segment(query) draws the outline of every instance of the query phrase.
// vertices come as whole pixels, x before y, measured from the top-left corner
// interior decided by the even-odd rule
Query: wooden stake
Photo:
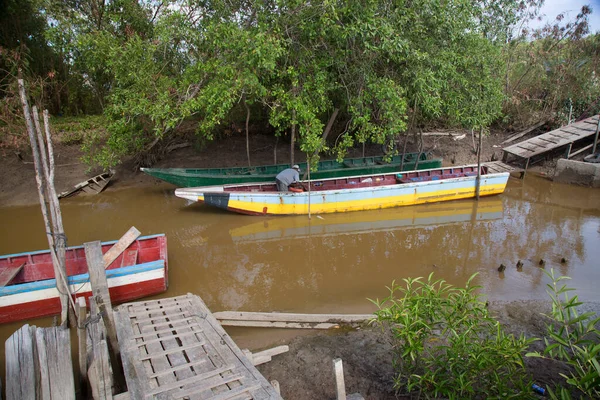
[[[481,169],[481,159],[482,139],[483,127],[481,127],[480,130],[479,136],[479,140],[477,156],[477,167],[478,167],[476,183],[476,200],[479,201],[480,195],[480,191]]]
[[[66,326],[68,322],[69,298],[66,285],[61,279],[66,277],[66,271],[63,263],[62,267],[59,259],[54,251],[55,247],[53,232],[48,214],[47,203],[44,179],[44,174],[38,145],[25,90],[23,79],[18,79],[18,85],[28,133],[31,145],[35,171],[40,204],[46,230],[47,238],[51,252],[53,255],[53,266],[61,303],[61,324]]]
[[[337,400],[346,400],[346,394],[344,378],[343,371],[343,364],[341,358],[337,358],[333,360],[334,370],[336,385],[337,396]]]
[[[79,357],[80,385],[80,389],[82,393],[82,397],[86,399],[87,389],[87,338],[85,326],[81,326],[87,315],[85,297],[79,297],[77,302],[78,310],[78,327],[77,331],[78,337]]]
[[[114,380],[117,387],[124,387],[123,376],[123,372],[121,364],[120,351],[118,345],[116,330],[110,296],[108,289],[102,254],[100,241],[89,242],[84,244],[85,252],[92,291],[93,296],[104,321],[107,333],[109,351],[111,358],[113,370],[115,374]]]
[[[311,158],[307,159],[307,163],[308,181],[308,218],[310,221],[311,217],[311,194],[311,190],[310,171],[310,159]]]
[[[592,151],[592,154],[595,154],[596,152],[599,135],[600,129],[600,115],[598,115],[598,123],[596,129]]]

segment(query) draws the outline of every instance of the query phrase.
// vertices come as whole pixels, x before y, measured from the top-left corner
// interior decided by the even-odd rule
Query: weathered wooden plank
[[[168,315],[169,321],[176,322],[180,321],[185,319],[186,312],[188,315],[190,314],[185,311],[182,312],[165,314],[163,314],[154,316],[150,315],[154,312],[146,313],[147,316],[144,317],[140,314],[135,314],[134,317],[136,317],[134,323],[141,325],[145,323],[150,323],[154,326],[153,321],[156,321],[160,319],[165,319]],[[153,313],[164,312],[160,310]],[[182,318],[174,319],[174,317],[184,317]]]
[[[174,353],[189,350],[203,346],[205,344],[204,341],[200,341],[188,346],[182,346],[177,348],[173,348],[158,352],[153,352],[139,358],[141,360],[155,359],[166,355],[170,355]],[[169,338],[163,338],[163,340],[167,340]],[[138,345],[139,347],[139,342]]]
[[[233,370],[236,367],[233,365],[229,365],[224,367],[218,368],[203,374],[193,375],[189,378],[178,380],[175,382],[165,385],[161,386],[158,388],[148,392],[146,395],[154,395],[163,392],[182,387],[186,385],[206,381],[207,378],[221,374],[221,373]],[[242,376],[237,376],[234,380],[239,380]]]
[[[270,328],[304,329],[322,329],[324,330],[338,328],[341,324],[331,323],[318,323],[306,322],[302,323],[294,322],[282,322],[260,321],[225,320],[219,320],[220,324],[224,326],[253,327]]]
[[[245,393],[249,395],[251,399],[257,399],[257,397],[254,397],[254,392],[258,390],[262,389],[261,385],[258,384],[250,386],[241,386],[239,387],[210,398],[212,400],[226,400],[239,398],[239,396]],[[274,393],[277,394],[277,392]]]
[[[132,400],[144,399],[144,387],[149,381],[148,376],[140,363],[136,362],[137,360],[133,358],[129,351],[124,349],[122,353],[122,360],[124,373],[127,385],[128,392]],[[119,341],[122,346],[133,341],[134,333],[127,314],[127,305],[116,308],[114,312],[114,317]]]
[[[204,310],[208,311],[206,315],[205,320],[214,330],[206,330],[207,341],[210,340],[215,348],[229,347],[230,352],[225,351],[221,352],[225,362],[230,362],[229,359],[237,358],[244,368],[240,368],[238,372],[244,373],[250,380],[255,380],[259,382],[261,388],[252,392],[253,399],[281,398],[275,391],[269,383],[256,369],[235,343],[225,331],[213,315],[209,312],[207,307],[199,297],[194,295],[188,294],[191,303],[190,308],[194,310]]]
[[[103,339],[95,342],[94,347],[94,355],[92,359],[87,373],[90,384],[93,399],[98,400],[109,400],[113,398],[112,393],[112,374],[109,362],[108,348],[106,340]]]
[[[150,375],[148,376],[151,378],[170,373],[175,372],[175,371],[187,368],[193,368],[200,365],[201,364],[208,362],[208,358],[204,359],[199,360],[201,361],[196,362],[192,362],[172,367],[168,370],[160,371]]]
[[[77,327],[78,343],[79,352],[78,356],[80,377],[80,390],[83,397],[86,397],[87,387],[87,336],[85,327],[82,326],[85,320],[87,315],[85,298],[80,296],[77,300],[77,318],[80,326]]]
[[[262,321],[275,322],[290,322],[313,323],[352,323],[369,321],[374,318],[374,314],[314,314],[292,313],[277,313],[230,311],[223,311],[211,314],[218,320]]]
[[[595,134],[594,125],[598,119],[598,115],[594,117],[566,126],[522,142],[503,148],[504,154],[512,154],[524,158],[528,158],[539,155],[570,144]],[[550,144],[544,148],[537,148],[527,147],[536,144],[539,146],[541,140]]]
[[[154,368],[155,371],[169,371],[169,374],[161,374],[156,376],[156,378],[167,376],[172,376],[175,383],[159,383],[156,394],[168,391],[163,388],[173,384],[181,386],[178,382],[188,379],[193,378],[194,374],[190,368],[172,368],[187,364],[188,360],[183,353],[185,350],[180,345],[182,338],[179,333],[173,333],[176,328],[172,326],[173,330],[163,333],[159,333],[154,327],[155,321],[167,320],[172,325],[182,320],[182,318],[173,320],[172,315],[180,316],[191,315],[187,311],[182,313],[181,307],[173,307],[173,313],[164,312],[164,308],[145,312],[149,316],[144,318],[141,311],[137,311],[135,319],[131,321],[137,323],[142,333],[144,327],[148,326],[155,329],[154,335],[154,339],[148,339],[148,331],[144,332],[145,336],[137,340],[139,346],[142,342],[148,349],[152,349],[147,356],[141,357],[141,360],[148,359],[154,364],[154,361],[157,356],[162,364],[162,356],[166,356],[167,364],[162,365],[161,368]],[[193,344],[196,347],[200,347],[204,344],[202,340]]]
[[[546,121],[542,121],[521,132],[510,137],[501,143],[502,144],[510,143],[511,142],[519,138],[524,136],[534,130],[538,128],[546,123]]]
[[[343,371],[343,364],[341,358],[337,358],[333,360],[334,372],[336,384],[336,391],[338,400],[346,400],[346,396],[345,383]]]
[[[166,371],[170,370],[171,365],[166,355],[158,355],[163,349],[159,343],[151,343],[145,346],[139,347],[136,345],[141,342],[143,338],[134,339],[122,344],[126,346],[127,352],[131,357],[133,363],[144,365],[145,374],[147,378],[146,382],[141,383],[148,385],[143,387],[144,399],[148,390],[154,389],[166,384],[171,383],[176,381],[176,377],[173,373],[165,374],[152,378],[148,378],[152,373],[158,371]],[[142,327],[138,324],[128,315],[127,319],[133,328],[134,335],[142,332]],[[134,345],[136,349],[128,349]],[[147,328],[151,329],[151,326]]]
[[[75,388],[71,355],[70,332],[68,329],[59,327],[52,327],[48,328],[37,328],[36,333],[36,341],[38,357],[40,369],[40,377],[39,386],[41,393],[42,399],[49,399],[64,400],[75,399]]]
[[[277,355],[282,354],[289,351],[289,346],[285,345],[281,345],[283,346],[278,346],[273,348],[254,353],[252,353],[254,357],[268,356],[272,356],[270,357]]]
[[[194,303],[196,296],[189,295],[171,299],[159,300],[122,306],[115,313],[128,384],[132,374],[136,376],[138,383],[129,386],[129,393],[138,392],[139,398],[182,398],[196,399],[221,398],[225,399],[234,398],[280,398],[276,391],[253,366],[228,336],[203,303]],[[170,308],[169,312],[165,312],[165,308]],[[132,399],[138,398],[131,394]],[[143,373],[137,373],[141,368]]]
[[[202,332],[199,337],[184,336],[181,340],[181,346],[188,346],[201,339],[206,345],[194,351],[186,351],[185,354],[188,359],[195,362],[206,360],[207,362],[199,364],[198,368],[194,368],[195,374],[209,374],[217,368],[227,365],[221,356],[207,339],[205,329],[212,329],[206,326],[206,321],[202,318],[196,316],[188,322],[184,324],[178,324],[177,328],[178,332],[191,332],[196,324],[200,325]],[[212,398],[216,393],[227,392],[234,386],[240,386],[242,383],[231,383],[228,385],[223,383],[223,376],[233,376],[233,371],[225,371],[221,374],[215,375],[208,375],[204,382],[198,385],[189,385],[182,389],[194,399],[201,399]],[[185,297],[180,298],[179,304],[189,310],[190,302],[186,295]],[[206,315],[206,310],[196,310],[196,315]]]
[[[112,246],[102,257],[104,266],[105,269],[109,267],[112,262],[116,260],[121,253],[126,249],[139,237],[141,233],[135,227],[131,227],[119,240],[119,241]]]
[[[6,340],[5,345],[6,390],[6,400],[36,400],[36,395],[35,391],[36,385],[36,374],[34,358],[34,336],[35,328],[26,324],[18,330]]]
[[[181,311],[183,306],[179,305],[173,305],[175,306],[163,307],[156,307],[145,309],[135,309],[128,313],[131,318],[136,317],[140,317],[144,316],[149,314],[147,313],[159,312],[170,313],[174,311]]]
[[[155,331],[147,333],[143,333],[134,336],[135,339],[140,338],[145,338],[153,336],[151,335],[162,334],[172,332],[176,332],[177,327],[171,327],[169,328]],[[202,329],[201,329],[199,324],[194,324],[189,326],[191,329],[193,326],[192,332],[197,333],[202,333]]]
[[[108,340],[109,352],[111,358],[113,370],[117,379],[122,375],[121,363],[114,319],[111,301],[109,294],[100,241],[95,241],[86,243],[84,245],[89,274],[92,293],[104,321],[106,331]],[[114,382],[119,388],[123,384],[118,380]]]
[[[86,327],[86,333],[89,338],[87,363],[88,367],[87,374],[88,380],[91,390],[91,396],[95,399],[112,399],[113,387],[113,374],[112,372],[104,322],[98,313],[98,307],[93,296],[89,298],[90,308],[90,321]]]
[[[9,284],[12,280],[23,268],[26,264],[27,263],[23,263],[17,266],[11,266],[5,269],[0,272],[0,287],[3,287]]]

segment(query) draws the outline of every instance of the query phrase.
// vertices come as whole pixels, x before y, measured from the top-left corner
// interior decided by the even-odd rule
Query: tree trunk
[[[249,128],[250,110],[245,99],[245,93],[242,98],[242,100],[247,112],[245,124],[246,138],[246,147],[248,163],[248,166],[251,167],[250,153],[249,146]]]
[[[290,155],[290,165],[293,166],[294,164],[294,157],[295,139],[295,135],[296,127],[295,123],[293,123],[291,129],[291,134]],[[295,109],[292,113],[293,120],[295,121],[296,117],[296,113]]]

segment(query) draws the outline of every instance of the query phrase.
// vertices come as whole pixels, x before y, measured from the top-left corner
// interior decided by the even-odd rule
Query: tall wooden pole
[[[310,156],[307,160],[307,164],[308,182],[308,218],[310,221],[311,217],[311,189],[310,170]]]
[[[36,179],[41,210],[44,220],[47,238],[52,257],[57,287],[61,303],[61,324],[66,325],[68,321],[69,300],[68,289],[66,285],[66,274],[65,263],[61,264],[56,253],[53,232],[48,213],[44,176],[45,176],[42,164],[38,142],[28,103],[23,80],[18,78],[18,85],[26,123],[27,130],[31,145],[36,175]]]
[[[481,127],[480,130],[479,137],[479,141],[477,155],[477,169],[478,167],[476,182],[476,200],[479,201],[480,193],[481,168],[481,159],[482,139],[483,127]]]

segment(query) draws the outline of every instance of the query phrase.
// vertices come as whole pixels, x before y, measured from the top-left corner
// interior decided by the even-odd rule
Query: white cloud
[[[581,10],[582,6],[587,5],[591,6],[593,11],[589,18],[590,33],[600,32],[600,0],[546,0],[544,5],[541,10],[542,18],[542,22],[532,23],[531,26],[536,27],[544,25],[547,22],[551,23],[555,22],[556,16],[563,13],[565,17],[563,22],[574,20]]]

